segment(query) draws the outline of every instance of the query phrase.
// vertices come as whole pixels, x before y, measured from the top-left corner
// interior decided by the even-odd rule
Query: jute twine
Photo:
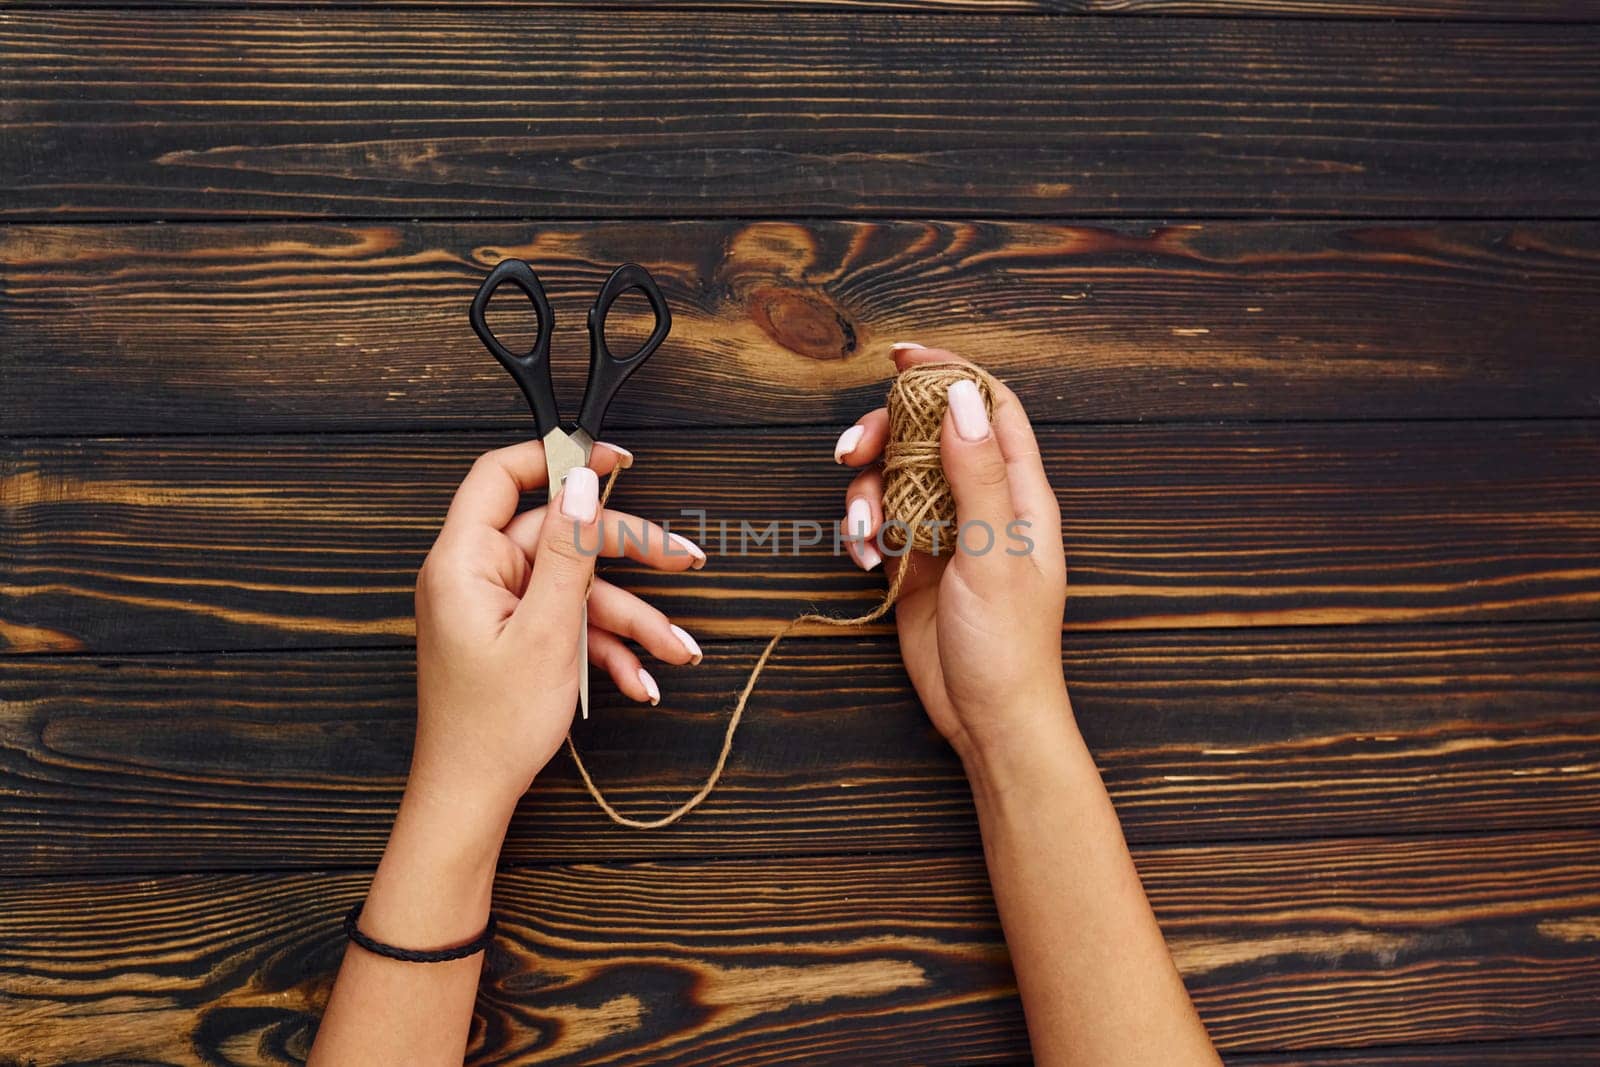
[[[994,379],[983,370],[961,362],[915,364],[896,376],[888,392],[889,438],[884,451],[884,523],[879,541],[892,556],[903,555],[909,534],[910,549],[925,552],[937,551],[949,552],[955,537],[955,503],[940,460],[940,442],[949,386],[960,379],[974,380],[992,417]],[[898,598],[906,568],[897,566],[881,603],[863,615],[843,619],[811,612],[801,614],[774,633],[755,663],[730,715],[716,763],[701,788],[671,812],[656,819],[639,819],[621,813],[606,799],[584,764],[569,732],[565,743],[588,793],[615,824],[637,829],[657,829],[673,824],[700,805],[715,789],[725,769],[736,732],[761,673],[780,642],[802,624],[815,623],[840,628],[858,627],[877,621],[889,611]],[[611,493],[621,467],[612,470],[601,496],[602,506]]]

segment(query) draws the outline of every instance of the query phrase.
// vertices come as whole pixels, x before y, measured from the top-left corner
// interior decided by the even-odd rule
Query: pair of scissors
[[[472,301],[469,317],[473,330],[492,354],[512,375],[528,402],[544,447],[548,477],[547,493],[553,497],[572,468],[588,464],[608,407],[621,385],[662,344],[671,327],[671,313],[653,277],[641,266],[628,262],[616,268],[603,285],[587,319],[590,344],[588,379],[575,427],[569,431],[562,426],[551,375],[550,348],[554,327],[552,310],[539,278],[525,261],[506,258],[491,271]],[[530,299],[537,317],[538,332],[531,351],[521,354],[511,351],[494,335],[484,316],[491,297],[504,283],[516,287]],[[641,290],[655,314],[655,328],[640,348],[627,357],[617,357],[606,343],[604,329],[606,318],[616,300],[631,289]],[[589,702],[587,643],[587,606],[585,602],[580,633],[581,662],[579,680],[580,707],[586,720]]]

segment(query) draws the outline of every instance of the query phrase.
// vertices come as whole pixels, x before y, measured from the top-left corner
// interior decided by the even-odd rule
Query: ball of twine
[[[948,552],[955,536],[956,505],[942,467],[940,442],[950,386],[961,379],[975,382],[992,420],[994,400],[994,379],[982,369],[965,363],[946,362],[913,365],[896,377],[888,393],[889,435],[883,462],[883,504],[885,523],[880,537],[885,547],[899,553],[909,541],[911,549],[931,553],[938,549]]]

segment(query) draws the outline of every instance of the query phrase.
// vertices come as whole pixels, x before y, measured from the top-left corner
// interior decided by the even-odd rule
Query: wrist
[[[1087,750],[1076,723],[1063,683],[1055,691],[1032,697],[1019,697],[1005,708],[984,717],[984,730],[969,730],[955,747],[978,802],[1000,798],[1003,794],[1024,793],[1063,788],[1080,758],[1087,758]]]
[[[405,787],[398,819],[406,815],[416,822],[453,827],[457,835],[487,841],[497,849],[517,805],[527,789],[526,783],[520,787],[494,782],[486,775],[469,770],[453,770],[443,761],[424,762],[414,759]]]
[[[515,802],[476,793],[434,789],[417,780],[407,784],[386,851],[400,851],[423,862],[435,863],[445,869],[465,875],[493,871],[515,807]]]
[[[532,775],[521,777],[502,751],[491,749],[486,743],[452,744],[442,742],[440,730],[418,731],[400,812],[454,826],[458,832],[478,837],[493,836],[496,847],[520,800],[529,787]]]
[[[510,815],[488,807],[476,811],[408,785],[359,922],[364,933],[386,943],[403,947],[425,949],[462,943],[479,934],[487,921],[499,853]]]

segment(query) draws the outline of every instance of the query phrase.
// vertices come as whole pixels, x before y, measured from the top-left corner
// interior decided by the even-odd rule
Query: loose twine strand
[[[974,380],[992,416],[994,379],[984,370],[964,363],[944,362],[912,365],[895,378],[888,392],[889,436],[883,459],[885,523],[879,536],[885,548],[900,556],[908,546],[922,552],[948,551],[955,538],[955,503],[940,461],[940,441],[950,384],[962,379]],[[672,825],[699,806],[714,791],[725,769],[736,732],[761,673],[780,642],[799,627],[810,622],[838,628],[865,626],[882,618],[897,602],[908,567],[895,566],[881,604],[862,615],[843,619],[812,612],[802,613],[773,634],[753,667],[731,713],[715,765],[699,790],[669,813],[656,819],[639,819],[621,813],[607,800],[581,759],[570,732],[565,743],[589,795],[615,824],[648,831]],[[612,470],[600,497],[603,507],[622,468]],[[946,529],[951,532],[948,542],[939,536]]]

